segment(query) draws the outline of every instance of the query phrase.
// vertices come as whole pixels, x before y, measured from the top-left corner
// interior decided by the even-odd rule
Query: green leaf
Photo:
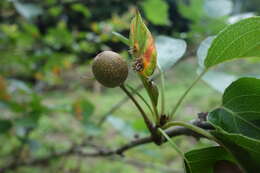
[[[223,162],[228,163],[225,165],[229,165],[229,167],[223,168],[222,169],[223,172],[229,168],[236,168],[237,171],[239,169],[231,155],[221,147],[217,146],[215,147],[211,147],[193,150],[186,153],[185,152],[185,156],[188,162],[185,162],[185,166],[187,173],[216,173],[216,168],[219,164],[219,163]],[[189,164],[189,166],[191,170],[189,170],[188,165]]]
[[[185,41],[181,39],[177,39],[165,36],[159,36],[157,37],[156,38],[156,46],[158,54],[157,63],[159,68],[163,71],[165,71],[169,69],[184,55],[185,51],[186,51],[187,45]]]
[[[216,109],[209,114],[208,119],[215,126],[222,127],[220,128],[230,133],[234,133],[243,135],[257,139],[260,139],[260,79],[250,78],[242,78],[232,83],[227,89],[226,89],[224,93],[221,107]]]
[[[215,70],[210,70],[205,74],[203,75],[202,80],[212,87],[214,89],[222,93],[223,93],[226,88],[234,81],[239,77],[222,72],[219,72]],[[201,43],[197,51],[198,65],[199,65],[198,72],[199,73],[205,69],[204,62],[208,52],[208,50],[211,45],[213,41],[216,37],[215,36],[211,36],[209,37],[208,37],[204,40]],[[220,81],[222,82],[219,82]]]
[[[123,43],[128,46],[129,46],[129,39],[128,39],[121,34],[117,32],[112,32],[113,35],[117,38]]]
[[[0,120],[0,134],[3,134],[10,130],[12,127],[12,122],[9,120]]]
[[[217,69],[210,69],[207,73],[203,75],[202,80],[205,82],[214,89],[221,93],[224,93],[225,90],[229,85],[240,77],[252,77],[252,75],[248,74],[244,74],[241,76],[234,75],[227,73],[221,71]],[[208,50],[212,43],[215,37],[216,36],[212,36],[208,37],[204,40],[201,43],[197,51],[198,65],[199,63],[198,73],[200,73],[205,69],[204,62],[208,52]]]
[[[227,27],[221,32],[217,36],[214,40],[209,50],[206,58],[204,63],[206,68],[209,68],[221,63],[234,59],[243,58],[256,57],[260,57],[260,17],[252,17],[240,21],[234,24]]]
[[[130,41],[130,45],[132,52],[133,57],[136,59],[136,62],[139,68],[140,67],[142,68],[134,69],[139,72],[140,75],[147,77],[152,75],[156,67],[157,63],[157,52],[155,46],[154,40],[152,35],[142,20],[141,16],[138,11],[133,19],[132,19],[130,27],[130,35],[129,37]]]
[[[142,7],[148,20],[152,22],[153,24],[158,25],[168,25],[169,23],[168,8],[169,10],[168,4],[163,0],[146,0],[142,3]],[[154,9],[155,10],[156,8],[156,13],[155,13]],[[158,15],[159,14],[161,15]]]
[[[233,134],[227,133],[223,131],[217,130],[218,131],[213,131],[212,133],[217,139],[221,141],[224,146],[228,149],[237,160],[247,173],[249,173],[258,172],[260,168],[260,141],[255,139],[250,138],[242,135],[237,134]]]
[[[236,158],[242,167],[248,172],[257,172],[260,168],[260,125],[260,80],[253,78],[241,78],[230,85],[225,91],[223,97],[222,106],[216,109],[210,113],[208,117],[208,121],[217,129],[211,132]]]

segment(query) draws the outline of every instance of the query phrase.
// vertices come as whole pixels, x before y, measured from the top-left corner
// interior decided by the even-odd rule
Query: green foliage
[[[260,130],[259,117],[259,100],[260,87],[259,89],[260,80],[252,78],[241,78],[233,83],[225,90],[221,107],[211,112],[208,119],[216,127],[216,131],[213,131],[212,134],[225,145],[238,160],[245,170],[249,172],[253,172],[260,168],[258,164],[260,160],[259,153],[260,146],[259,135]]]
[[[260,25],[260,17],[253,17],[247,19],[241,20],[241,21],[229,26],[222,31],[214,40],[208,52],[207,56],[205,60],[205,64],[206,68],[209,68],[226,61],[238,58],[256,57],[260,57],[259,45],[260,33],[259,29]]]
[[[148,20],[152,22],[153,24],[158,25],[168,25],[169,23],[168,8],[169,8],[167,3],[163,0],[146,0],[142,3],[142,7]],[[156,8],[156,14],[154,11]],[[161,15],[158,15],[159,14]]]
[[[244,135],[253,138],[260,139],[260,132],[259,123],[260,105],[258,105],[260,102],[260,87],[259,89],[260,84],[260,80],[252,78],[241,78],[233,83],[226,89],[224,93],[221,107],[211,112],[209,117],[209,121],[213,123],[217,126],[222,127],[222,129],[231,133],[236,133]]]

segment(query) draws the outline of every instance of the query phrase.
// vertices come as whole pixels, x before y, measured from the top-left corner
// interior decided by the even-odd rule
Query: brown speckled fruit
[[[128,66],[126,62],[124,61],[120,55],[112,51],[103,51],[96,56],[93,63],[92,68],[93,73],[97,81],[98,81],[103,85],[111,88],[119,86],[124,83],[128,75]]]

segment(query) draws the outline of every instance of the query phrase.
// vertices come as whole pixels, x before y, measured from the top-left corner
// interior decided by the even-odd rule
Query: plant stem
[[[173,126],[182,126],[187,128],[193,131],[206,137],[209,139],[213,140],[217,142],[217,139],[207,131],[203,129],[189,123],[188,123],[181,121],[173,121],[169,122],[161,128],[166,129]]]
[[[161,115],[164,115],[165,111],[164,113],[165,109],[165,81],[164,76],[165,78],[164,73],[160,68],[158,68],[160,73],[160,77],[161,85],[160,90],[161,88]]]
[[[193,82],[187,89],[180,98],[175,106],[172,111],[170,115],[171,120],[176,113],[179,107],[182,103],[184,99],[190,91],[197,83],[207,71],[207,69],[205,69]]]
[[[152,134],[154,130],[154,128],[152,122],[151,122],[142,108],[137,101],[132,95],[126,88],[123,83],[120,87],[133,102],[137,108],[140,112],[144,120],[146,125],[150,131]]]
[[[189,163],[187,159],[184,154],[179,148],[173,141],[174,140],[170,140],[172,139],[160,128],[157,129],[160,131],[160,132],[167,140],[175,150],[186,162],[189,169],[190,171],[191,169]]]

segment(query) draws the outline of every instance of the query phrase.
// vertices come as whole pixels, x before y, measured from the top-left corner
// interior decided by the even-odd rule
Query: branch
[[[152,138],[153,137],[148,136],[146,137],[140,138],[132,141],[115,149],[107,149],[99,148],[99,146],[91,144],[87,141],[86,141],[79,145],[75,145],[66,151],[58,153],[54,153],[46,157],[42,158],[37,158],[29,161],[15,162],[12,163],[6,166],[7,167],[0,168],[0,173],[3,173],[9,170],[14,170],[19,167],[22,166],[29,166],[44,165],[48,163],[53,159],[55,159],[61,157],[72,155],[76,155],[80,157],[105,157],[118,155],[123,156],[124,152],[126,152],[126,151],[145,144],[152,143],[154,142]],[[167,135],[171,137],[173,137],[183,135],[188,136],[192,136],[197,138],[204,137],[199,134],[184,127],[174,127],[166,131]],[[202,128],[206,130],[212,130],[213,128],[210,124],[204,121],[200,120],[195,120],[190,122],[192,123],[192,124],[198,127]],[[90,152],[85,152],[81,150],[80,149],[88,145],[94,147],[96,151]],[[163,143],[167,141],[165,140],[164,139]]]

